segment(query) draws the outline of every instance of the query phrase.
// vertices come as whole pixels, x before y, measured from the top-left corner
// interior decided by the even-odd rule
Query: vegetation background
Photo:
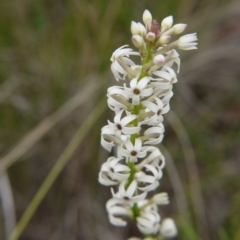
[[[130,236],[139,234],[131,224],[126,228],[115,228],[108,223],[105,204],[110,197],[109,189],[99,185],[97,180],[99,168],[109,155],[100,146],[100,130],[113,115],[111,111],[107,110],[106,103],[99,110],[99,116],[88,117],[101,99],[106,99],[106,87],[116,84],[110,69],[110,58],[113,51],[126,43],[131,45],[130,21],[141,21],[143,12],[146,7],[159,22],[168,15],[173,15],[175,22],[183,22],[189,24],[186,33],[197,32],[199,39],[199,50],[188,52],[180,51],[182,62],[178,83],[174,89],[175,95],[171,103],[171,112],[166,117],[166,132],[164,140],[165,153],[168,163],[159,190],[170,193],[171,204],[160,209],[162,217],[171,217],[175,219],[179,230],[178,240],[240,240],[240,234],[240,85],[240,2],[236,0],[129,0],[43,0],[34,1],[0,0],[0,175],[0,196],[1,200],[0,223],[0,239],[5,239],[4,234],[9,235],[14,219],[13,212],[19,221],[45,179],[60,156],[67,161],[59,169],[60,174],[55,172],[56,180],[52,179],[48,180],[45,186],[46,193],[39,202],[39,207],[27,213],[29,220],[23,220],[21,240],[104,240],[108,239],[125,240]],[[74,153],[61,155],[75,134],[81,128]],[[6,203],[11,203],[11,190],[13,195],[15,209],[10,204],[4,205],[4,198],[10,197]],[[10,224],[6,230],[6,223]]]

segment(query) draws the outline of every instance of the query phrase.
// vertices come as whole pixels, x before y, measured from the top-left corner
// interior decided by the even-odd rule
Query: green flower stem
[[[133,217],[136,221],[136,218],[140,216],[140,210],[137,205],[135,202],[132,208],[133,216]]]
[[[148,44],[147,49],[147,55],[146,57],[142,59],[142,64],[143,66],[150,63],[151,62],[153,58],[152,51],[152,45],[150,44]],[[148,72],[146,71],[144,67],[142,67],[141,72],[138,78],[138,82],[139,81],[143,78],[147,76],[149,76]]]
[[[148,63],[153,59],[152,50],[152,46],[153,48],[152,44],[148,44],[147,49],[147,54],[146,58],[143,59],[142,62],[143,65]]]
[[[135,165],[134,163],[127,160],[127,164],[130,169],[130,175],[126,184],[127,189],[128,188],[133,180],[134,180],[134,176],[136,172]],[[142,59],[142,64],[148,64],[153,59],[152,52],[152,46],[150,43],[147,48],[147,54],[146,58]],[[140,216],[140,213],[141,209],[139,208],[138,207],[136,203],[135,202],[132,208],[133,218],[135,221],[136,219],[136,218]],[[137,115],[139,115],[141,108],[142,110],[142,105],[140,104],[138,105],[134,105],[133,107],[132,114]],[[149,76],[148,71],[147,73],[143,67],[142,66],[141,72],[138,78],[138,81],[142,79],[144,77]],[[134,146],[136,138],[139,137],[139,134],[133,134],[130,136],[130,140]],[[138,123],[138,119],[135,119],[132,123],[133,126],[138,126],[139,122]]]
[[[23,215],[19,221],[17,225],[11,234],[8,240],[17,240],[20,236],[26,227],[32,217],[36,211],[42,201],[46,195],[56,179],[63,169],[77,148],[88,132],[93,126],[97,121],[106,108],[105,98],[103,98],[77,131],[68,145],[62,153],[51,170],[32,200],[25,211]]]
[[[133,112],[133,114],[138,115],[142,107],[141,104],[139,105],[134,105]],[[136,124],[133,126],[137,126],[138,122],[137,123],[137,119],[133,121],[133,124]]]
[[[127,189],[131,183],[134,179],[135,171],[136,173],[135,164],[132,162],[128,161],[127,164],[130,169],[130,176],[129,176],[127,184],[126,183]]]

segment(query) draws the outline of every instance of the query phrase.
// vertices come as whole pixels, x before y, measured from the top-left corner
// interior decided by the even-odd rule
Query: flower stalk
[[[180,66],[180,59],[176,49],[187,50],[197,49],[197,38],[196,33],[185,35],[174,41],[169,41],[185,30],[187,24],[179,24],[173,25],[173,16],[166,17],[159,25],[157,20],[153,20],[150,12],[146,9],[143,14],[143,24],[134,22],[131,23],[132,43],[139,51],[135,51],[125,45],[113,52],[111,68],[116,81],[125,80],[124,86],[114,86],[109,88],[107,95],[109,108],[115,112],[114,121],[103,127],[101,135],[101,145],[110,152],[115,149],[115,155],[108,158],[106,162],[102,164],[99,174],[99,182],[106,186],[111,186],[112,198],[107,202],[106,207],[110,222],[116,226],[127,226],[127,218],[135,222],[139,230],[143,234],[144,240],[154,240],[174,237],[177,233],[177,229],[173,220],[168,218],[162,220],[158,212],[158,206],[169,204],[168,193],[158,193],[147,200],[148,193],[156,190],[162,177],[166,160],[156,145],[162,142],[164,134],[164,116],[170,109],[170,100],[173,95],[173,84],[177,83],[176,71],[179,72]],[[140,56],[141,65],[136,64],[129,58],[133,56]],[[137,240],[140,238],[131,238],[128,240]]]

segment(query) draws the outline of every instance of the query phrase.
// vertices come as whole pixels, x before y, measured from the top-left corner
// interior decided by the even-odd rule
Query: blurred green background
[[[178,240],[240,240],[240,93],[240,2],[236,0],[108,0],[50,0],[34,1],[0,0],[0,155],[0,172],[7,171],[13,195],[17,220],[19,220],[51,169],[77,130],[84,122],[101,98],[105,98],[107,87],[116,84],[110,69],[110,58],[113,51],[124,44],[129,44],[132,48],[130,28],[131,21],[142,21],[142,14],[146,7],[159,22],[168,15],[173,15],[175,21],[189,24],[186,33],[197,32],[199,39],[199,50],[188,52],[179,51],[182,59],[181,70],[171,103],[171,112],[166,117],[166,133],[163,143],[166,148],[165,155],[169,161],[158,191],[168,191],[171,201],[170,205],[160,208],[161,217],[174,217],[179,230]],[[109,239],[124,240],[133,235],[141,236],[131,224],[126,228],[115,228],[108,223],[105,204],[111,195],[109,189],[99,185],[97,180],[99,168],[109,155],[100,146],[100,130],[113,115],[111,111],[106,108],[101,117],[97,119],[53,185],[20,237],[23,240],[76,240],[104,240]],[[2,216],[0,233],[3,240],[4,229],[4,216]],[[77,96],[77,100],[73,104],[70,100]]]

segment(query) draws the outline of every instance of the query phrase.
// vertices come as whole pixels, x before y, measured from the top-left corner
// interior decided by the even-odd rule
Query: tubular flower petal
[[[192,33],[194,34],[190,34],[180,37],[178,41],[178,48],[184,50],[190,50],[197,49],[197,43],[198,45],[197,41],[196,43],[197,39],[196,33]]]

